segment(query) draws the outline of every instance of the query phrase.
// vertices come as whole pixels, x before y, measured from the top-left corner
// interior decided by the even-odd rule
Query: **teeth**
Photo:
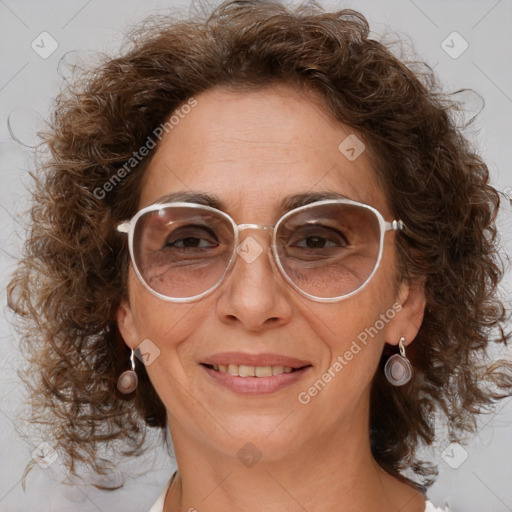
[[[238,375],[242,377],[248,377],[255,376],[256,368],[252,366],[240,365],[238,368]]]
[[[284,367],[282,366],[272,366],[272,375],[278,375],[283,373],[284,371]]]
[[[272,367],[268,366],[266,367],[255,367],[255,376],[260,377],[268,377],[273,375],[273,371]]]
[[[224,373],[228,373],[231,375],[243,377],[267,377],[275,375],[279,375],[285,373],[289,373],[293,370],[291,367],[283,366],[269,366],[259,367],[243,365],[221,365],[213,365],[213,369]]]

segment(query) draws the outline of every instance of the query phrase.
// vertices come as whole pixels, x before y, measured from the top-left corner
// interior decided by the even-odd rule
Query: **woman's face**
[[[394,232],[386,233],[382,261],[372,280],[356,295],[337,303],[313,302],[292,289],[272,267],[267,250],[271,237],[262,230],[241,231],[241,242],[250,236],[264,251],[250,263],[238,256],[231,274],[213,293],[194,303],[168,303],[151,294],[130,270],[128,299],[118,310],[118,324],[126,343],[134,348],[149,338],[154,356],[146,370],[167,411],[174,441],[184,439],[233,457],[249,441],[267,458],[278,458],[299,448],[317,449],[319,442],[360,431],[367,436],[369,389],[385,342],[396,344],[402,335],[409,344],[414,338],[421,322],[424,303],[421,288],[397,284],[395,271]],[[356,158],[338,147],[355,130],[328,119],[313,96],[282,85],[257,92],[236,93],[214,88],[196,97],[197,105],[161,140],[145,177],[139,207],[145,207],[174,192],[197,192],[216,197],[236,223],[275,225],[280,215],[278,208],[285,196],[315,192],[334,192],[378,209],[387,221],[394,220],[366,150]],[[206,361],[244,362],[253,366],[280,366],[280,358],[291,358],[308,367],[300,371],[269,377],[227,377],[204,365]],[[243,381],[237,388],[236,380],[265,378],[267,383],[251,390]],[[265,354],[271,359],[250,359]]]

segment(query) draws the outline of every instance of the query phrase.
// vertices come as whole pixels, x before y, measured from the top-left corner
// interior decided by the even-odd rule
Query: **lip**
[[[269,353],[255,354],[240,352],[227,352],[213,355],[200,361],[204,365],[214,365],[227,364],[253,366],[288,366],[295,369],[299,369],[305,366],[310,366],[311,362],[281,355]]]
[[[209,376],[218,384],[236,393],[248,395],[262,395],[274,393],[295,383],[302,378],[312,367],[308,366],[295,370],[290,373],[284,373],[280,375],[275,375],[267,377],[244,377],[229,375],[231,374],[218,371],[204,365],[200,365]]]
[[[229,352],[231,353],[224,353],[216,354],[201,361],[200,365],[207,374],[216,383],[238,394],[253,395],[263,395],[273,393],[292,385],[304,377],[311,369],[313,365],[309,362],[281,355],[268,353],[262,354],[254,354]],[[235,376],[228,373],[217,371],[205,365],[219,365],[222,364],[228,364],[254,366],[288,366],[294,369],[292,372],[266,377],[245,377]]]

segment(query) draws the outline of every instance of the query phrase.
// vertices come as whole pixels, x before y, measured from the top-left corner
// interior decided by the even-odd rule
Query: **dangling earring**
[[[125,371],[120,375],[118,379],[117,386],[120,392],[124,394],[129,394],[135,391],[137,387],[138,383],[138,379],[137,374],[135,370],[134,351],[132,348],[130,357],[131,365],[131,369]]]
[[[387,379],[393,386],[402,386],[408,383],[412,377],[412,366],[408,359],[407,359],[404,346],[405,338],[401,337],[399,343],[400,354],[393,354],[387,361],[384,368],[384,372]]]

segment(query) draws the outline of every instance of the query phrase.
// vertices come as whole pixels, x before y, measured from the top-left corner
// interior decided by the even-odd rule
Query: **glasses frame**
[[[385,221],[381,213],[373,207],[350,199],[327,199],[313,202],[286,212],[277,222],[274,226],[257,224],[238,224],[226,213],[210,206],[189,202],[177,202],[155,203],[139,210],[132,218],[117,225],[116,230],[128,235],[128,244],[131,261],[137,277],[147,290],[157,297],[167,302],[184,303],[194,302],[203,298],[211,293],[221,285],[234,267],[238,248],[240,244],[240,232],[249,229],[260,229],[271,233],[271,242],[267,251],[272,253],[270,260],[272,265],[292,288],[299,293],[312,301],[326,303],[334,303],[348,298],[359,292],[365,287],[375,274],[380,265],[383,252],[385,234],[389,231],[405,230],[405,225],[402,220]],[[319,206],[329,204],[344,204],[362,207],[372,212],[378,220],[380,231],[378,256],[373,269],[369,276],[358,288],[347,294],[335,297],[319,297],[308,293],[299,288],[287,275],[281,263],[276,247],[277,233],[280,226],[290,215]],[[134,256],[134,239],[135,227],[139,219],[147,213],[164,209],[169,207],[184,207],[208,211],[219,215],[225,219],[232,225],[234,235],[233,252],[224,272],[216,284],[200,294],[190,297],[169,297],[158,292],[151,288],[140,272]]]

